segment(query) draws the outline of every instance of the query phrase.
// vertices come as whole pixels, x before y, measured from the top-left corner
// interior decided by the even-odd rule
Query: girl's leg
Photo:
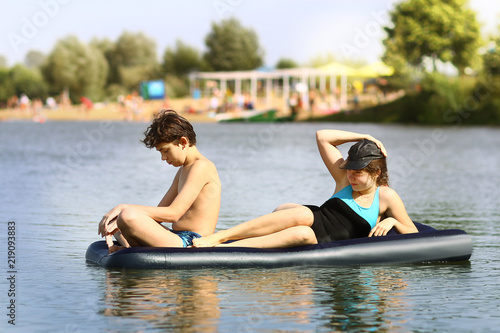
[[[239,240],[254,237],[266,236],[296,226],[305,226],[310,227],[313,222],[313,214],[311,210],[304,206],[298,205],[291,208],[278,210],[271,213],[243,223],[227,230],[222,230],[214,234],[193,240],[193,245],[197,247],[208,247],[215,246],[230,240]]]
[[[317,244],[317,240],[313,231],[310,227],[302,226],[296,226],[268,235],[258,237],[254,237],[218,245],[220,247],[243,247],[266,248],[283,248],[306,245]]]
[[[302,206],[302,205],[295,203],[286,203],[284,204],[283,204],[274,209],[273,213],[274,212],[287,209],[296,208]]]

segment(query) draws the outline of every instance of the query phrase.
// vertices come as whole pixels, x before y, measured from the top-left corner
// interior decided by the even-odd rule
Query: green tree
[[[10,98],[15,95],[15,91],[14,86],[12,82],[12,78],[11,78],[9,69],[0,67],[0,105],[2,105],[6,104],[9,99]]]
[[[280,59],[279,59],[275,66],[278,69],[297,68],[298,66],[298,64],[293,60],[289,58],[282,58]]]
[[[18,96],[24,93],[31,98],[43,98],[47,97],[48,90],[47,86],[39,69],[35,68],[28,68],[20,64],[18,64],[10,69],[11,85],[12,83],[16,95]]]
[[[485,52],[482,56],[483,59],[484,71],[486,74],[490,74],[494,76],[500,76],[500,36],[489,43]]]
[[[401,66],[402,58],[407,63],[418,68],[423,68],[424,59],[428,58],[432,60],[436,72],[436,61],[450,62],[462,73],[465,68],[473,63],[480,40],[480,32],[475,13],[465,5],[465,0],[407,0],[398,4],[390,14],[393,26],[385,28],[388,36],[384,41],[386,49],[384,61],[397,68]]]
[[[34,50],[30,50],[26,55],[24,59],[24,64],[29,68],[39,68],[43,65],[46,60],[46,56],[42,52]]]
[[[256,32],[252,29],[243,27],[239,21],[233,17],[229,19],[223,20],[218,24],[212,22],[212,29],[206,37],[205,42],[207,49],[204,58],[209,66],[216,71],[251,70],[261,66],[263,62],[264,51],[259,44],[259,40]]]
[[[56,94],[67,88],[69,89],[71,98],[74,102],[78,102],[81,96],[86,96],[94,100],[100,100],[103,96],[103,90],[106,82],[108,67],[106,60],[101,51],[95,47],[80,42],[76,36],[69,36],[58,41],[42,69],[43,74],[46,81],[49,85],[51,94]]]
[[[187,75],[189,72],[203,68],[203,61],[198,50],[184,43],[180,40],[176,41],[175,49],[168,47],[165,52],[163,58],[163,65],[162,63],[163,71],[167,74],[173,74],[180,77]]]
[[[106,50],[105,54],[109,64],[110,70],[110,76],[107,83],[113,83],[121,85],[129,89],[138,89],[139,82],[144,80],[158,78],[160,74],[158,67],[156,44],[154,40],[148,37],[143,33],[134,33],[125,31],[117,40],[113,48]]]

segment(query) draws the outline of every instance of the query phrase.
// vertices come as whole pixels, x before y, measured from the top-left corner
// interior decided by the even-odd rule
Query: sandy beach
[[[63,107],[59,107],[53,110],[45,108],[36,113],[32,108],[23,109],[19,108],[15,108],[0,109],[0,121],[34,121],[38,122],[53,121],[99,121],[103,120],[120,121],[136,121],[149,122],[155,113],[162,108],[174,109],[192,122],[215,122],[214,118],[209,116],[208,111],[195,111],[193,108],[193,102],[189,99],[174,99],[165,101],[145,101],[143,105],[142,112],[135,114],[127,110],[117,102],[111,103],[98,103],[94,104],[93,108],[89,109],[82,105],[75,105]],[[204,110],[200,102],[196,110]]]
[[[209,112],[209,106],[210,102],[207,97],[199,100],[194,100],[190,98],[177,98],[179,99],[156,100],[149,100],[142,102],[141,113],[135,113],[118,102],[100,103],[95,103],[91,109],[87,109],[84,104],[65,106],[59,105],[57,109],[50,109],[45,107],[37,111],[31,106],[25,109],[19,108],[10,108],[0,109],[0,121],[33,121],[42,123],[48,121],[100,121],[104,120],[117,121],[131,121],[148,122],[152,119],[153,115],[161,109],[172,109],[176,111],[187,119],[192,122],[216,122],[213,112]],[[268,107],[265,99],[261,98],[256,101],[255,105],[257,110],[262,110],[273,108],[278,110],[278,116],[289,116],[289,113],[283,113],[283,102],[281,98],[276,98],[272,99],[270,108]],[[321,117],[325,115],[321,110],[316,110],[312,112],[300,109],[296,120],[303,120],[317,117]],[[237,108],[233,112],[238,113]]]

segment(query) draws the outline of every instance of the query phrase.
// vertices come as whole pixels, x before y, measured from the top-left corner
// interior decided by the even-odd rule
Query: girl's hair
[[[185,118],[179,115],[173,110],[162,109],[155,117],[151,125],[147,129],[145,133],[144,132],[145,137],[142,141],[149,149],[153,148],[162,143],[169,143],[177,141],[183,136],[187,138],[190,146],[196,146],[196,135],[192,126]]]
[[[377,179],[377,186],[389,186],[389,178],[387,166],[386,158],[382,158],[380,159],[375,159],[371,161],[369,165],[364,168],[363,170],[367,171],[372,177],[376,177],[380,170],[380,174]]]

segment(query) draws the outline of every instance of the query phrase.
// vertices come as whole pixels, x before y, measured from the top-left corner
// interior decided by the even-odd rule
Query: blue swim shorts
[[[171,232],[179,236],[181,239],[183,243],[183,247],[185,248],[189,246],[192,246],[193,242],[193,239],[202,237],[201,235],[195,232],[189,231],[177,231],[170,229],[169,229]]]

